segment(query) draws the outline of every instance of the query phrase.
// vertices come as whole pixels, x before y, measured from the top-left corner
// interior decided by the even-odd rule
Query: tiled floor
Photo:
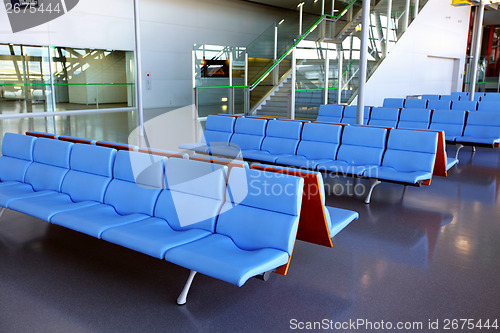
[[[431,332],[443,331],[444,319],[500,319],[500,151],[480,148],[471,159],[471,148],[466,148],[460,152],[460,164],[452,170],[448,178],[435,178],[430,187],[404,189],[402,185],[384,184],[376,187],[371,205],[364,205],[362,196],[347,194],[327,196],[327,204],[358,211],[361,217],[335,237],[333,249],[300,242],[296,244],[289,273],[286,277],[275,275],[267,282],[252,278],[242,288],[199,274],[195,279],[186,306],[180,307],[174,303],[188,276],[188,270],[169,263],[12,211],[6,211],[0,219],[0,332],[285,332],[291,329],[291,320],[306,321],[332,320],[336,322],[363,319],[373,322],[423,322],[424,331],[429,331],[427,322],[439,319],[440,329]],[[77,130],[84,130],[85,126],[78,124]],[[124,118],[119,126],[127,126]]]

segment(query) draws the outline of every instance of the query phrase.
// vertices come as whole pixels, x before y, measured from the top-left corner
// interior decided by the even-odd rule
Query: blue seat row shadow
[[[449,110],[472,111],[477,111],[496,112],[500,111],[500,100],[469,101],[468,99],[454,99],[450,98],[436,99],[414,99],[392,98],[384,98],[383,107],[402,108],[429,109],[442,109]]]
[[[426,129],[445,132],[446,141],[450,142],[459,143],[462,145],[472,145],[496,147],[500,142],[500,112],[479,112],[475,111],[438,109],[434,110],[413,108],[398,108],[376,107],[371,110],[367,124],[370,126],[376,126],[392,128],[419,129]],[[343,105],[321,105],[319,111],[317,122],[325,122],[342,123],[336,120],[342,117]]]
[[[241,286],[251,277],[267,273],[289,263],[299,226],[304,179],[300,177],[252,169],[234,167],[229,170],[227,166],[181,158],[170,158],[136,151],[122,150],[90,144],[75,143],[51,138],[5,133],[0,160],[0,206],[13,210],[111,242],[181,266],[192,270],[177,303],[184,304],[194,276],[197,272]],[[331,228],[333,234],[359,216],[352,211],[349,217],[338,215],[344,220]],[[268,186],[276,190],[267,191]]]
[[[419,186],[423,184],[428,185],[432,178],[437,151],[438,133],[433,132],[397,129],[390,130],[383,128],[356,126],[347,126],[334,124],[301,122],[222,116],[208,116],[204,138],[201,144],[181,145],[181,148],[187,148],[214,155],[235,157],[240,155],[244,159],[297,167],[324,172],[372,179],[372,186],[364,202],[369,203],[373,189],[381,180]]]

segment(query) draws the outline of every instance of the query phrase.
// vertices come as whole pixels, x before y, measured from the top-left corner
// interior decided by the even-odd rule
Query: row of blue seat
[[[218,116],[208,116],[203,143],[198,145],[188,144],[179,147],[209,154],[235,157],[240,155],[245,159],[268,162],[359,177],[416,185],[420,185],[431,180],[433,172],[437,149],[438,134],[434,132],[406,130],[388,130],[384,128],[357,126],[346,126],[331,124],[294,122],[290,121],[258,119],[253,118]],[[449,160],[450,167],[458,161]],[[368,195],[366,202],[370,200]]]
[[[198,272],[241,286],[248,278],[274,269],[287,263],[292,252],[299,219],[303,187],[303,178],[241,168],[232,168],[229,177],[225,166],[177,158],[169,158],[130,151],[122,151],[91,145],[6,133],[3,140],[0,161],[0,205],[48,221],[179,265]],[[268,184],[283,191],[265,191]],[[185,302],[188,284],[178,302]]]
[[[422,99],[431,101],[432,100],[460,101],[469,100],[469,92],[453,92],[449,95],[427,94],[423,94],[421,97]],[[492,93],[476,92],[474,95],[474,101],[500,101],[500,93]]]
[[[500,100],[496,101],[480,101],[458,100],[447,100],[449,99],[441,100],[412,99],[394,98],[386,98],[383,103],[383,107],[402,108],[434,109],[439,109],[475,111],[479,111],[496,112],[500,111]]]
[[[399,109],[397,108],[382,108],[372,108],[368,121],[368,125],[396,128],[417,129],[426,129],[445,132],[446,141],[470,145],[485,145],[494,147],[500,143],[500,112],[474,112],[442,110],[432,110],[408,108]],[[342,123],[337,120],[342,116],[342,105],[321,105],[319,111],[317,121],[323,122]]]

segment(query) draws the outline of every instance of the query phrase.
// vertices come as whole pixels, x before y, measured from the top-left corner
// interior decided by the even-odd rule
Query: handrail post
[[[303,2],[298,5],[299,7],[299,36],[303,35],[302,34],[302,30],[303,14],[303,8],[304,2]]]
[[[293,47],[292,54],[292,77],[290,95],[289,119],[295,119],[295,98],[296,92],[295,94],[296,84],[296,69],[297,71],[296,62],[296,47]]]
[[[325,65],[324,75],[325,73],[324,80],[324,101],[323,101],[325,105],[329,103],[329,70],[330,64],[329,53],[329,49],[326,49],[325,52],[325,62],[324,67]]]
[[[142,100],[142,64],[141,53],[140,24],[139,4],[139,0],[134,0],[134,18],[135,40],[135,47],[134,51],[135,57],[135,67],[136,71],[135,75],[136,83],[136,103],[139,127],[139,139],[142,140],[145,134],[144,131],[143,101]]]
[[[414,19],[416,18],[419,12],[419,0],[415,0],[414,7],[415,5],[414,12]]]
[[[230,49],[229,56],[229,110],[230,114],[234,114],[234,98],[233,79],[233,54],[232,49]]]
[[[245,87],[244,104],[244,115],[248,115],[250,108],[250,102],[249,95],[250,97],[250,92],[248,84],[249,65],[248,58],[248,52],[245,52],[245,72],[244,83]]]
[[[343,55],[342,44],[337,44],[338,56],[338,74],[337,93],[337,104],[341,104],[342,92],[342,83],[343,71],[342,73],[343,65]]]
[[[275,24],[274,43],[274,62],[276,62],[278,58],[278,24]],[[279,70],[275,69],[273,75],[273,85],[276,86],[279,80]]]
[[[390,32],[391,19],[392,9],[392,0],[388,0],[387,3],[387,20],[386,35],[386,39],[384,53],[384,57],[386,57],[388,53],[390,37],[389,38]]]
[[[356,123],[362,125],[364,121],[365,88],[367,73],[368,46],[368,33],[370,28],[369,26],[370,4],[370,0],[363,0],[362,11],[362,21],[361,42],[360,55],[359,86],[358,90],[357,113],[357,119]]]
[[[470,101],[474,101],[474,93],[475,95],[477,77],[479,60],[480,56],[482,30],[484,11],[484,3],[482,2],[477,8],[477,12],[476,13],[477,19],[474,23],[477,28],[475,31],[476,33],[475,38],[474,49],[473,66],[471,78],[471,88],[469,93],[469,97]]]
[[[403,31],[406,31],[409,25],[410,6],[410,1],[412,0],[406,0],[405,13],[404,20]]]

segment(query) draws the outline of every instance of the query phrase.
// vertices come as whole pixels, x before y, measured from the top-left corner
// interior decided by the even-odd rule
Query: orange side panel
[[[283,173],[289,175],[298,176],[304,178],[304,187],[301,210],[297,235],[297,239],[322,246],[333,247],[329,233],[324,208],[324,204],[320,195],[319,181],[316,175],[299,171],[283,170],[270,167],[252,166],[252,169],[255,169],[272,172]]]
[[[56,136],[54,135],[49,134],[39,133],[28,131],[24,134],[27,135],[37,137],[43,138],[56,139]]]
[[[131,151],[131,148],[127,146],[123,145],[115,144],[111,144],[99,142],[96,143],[97,146],[101,146],[111,148],[118,150],[124,150]]]
[[[59,137],[58,140],[63,141],[75,143],[86,144],[92,145],[92,141],[87,139],[81,139],[71,138],[63,137]]]

